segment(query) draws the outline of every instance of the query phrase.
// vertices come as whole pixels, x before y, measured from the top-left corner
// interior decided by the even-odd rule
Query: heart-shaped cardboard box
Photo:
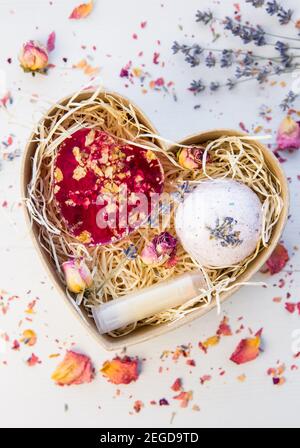
[[[107,350],[115,350],[147,340],[175,329],[194,320],[203,315],[215,307],[215,303],[211,303],[207,306],[203,306],[187,315],[174,323],[157,326],[144,326],[127,335],[117,338],[99,334],[92,318],[88,316],[83,306],[80,314],[66,295],[65,288],[58,275],[50,256],[39,242],[38,234],[38,225],[31,220],[28,210],[24,204],[26,219],[35,247],[48,273],[57,290],[75,317],[80,320],[88,332]],[[267,166],[274,173],[281,183],[283,207],[280,217],[273,230],[272,236],[268,247],[262,250],[258,255],[248,266],[245,272],[239,277],[235,283],[247,282],[264,264],[275,248],[280,238],[287,219],[289,200],[287,180],[279,163],[273,153],[260,143],[256,142],[263,152]],[[33,132],[26,147],[24,155],[21,175],[22,197],[27,198],[27,187],[31,179],[32,169],[32,158],[36,150],[35,133]],[[186,138],[179,142],[180,144],[191,145],[201,144],[223,136],[242,136],[246,134],[237,131],[226,129],[218,129],[209,131],[203,131]],[[139,108],[126,98],[118,94],[109,92],[101,92],[100,96],[108,94],[120,100],[126,105],[130,104],[134,108],[139,121],[147,126],[157,136],[157,131]],[[79,94],[76,98],[76,102],[80,102],[89,98],[95,92],[91,91],[86,91]],[[240,287],[237,285],[229,291],[222,293],[220,298],[222,302],[232,295]],[[57,106],[53,106],[46,115],[47,119],[50,123],[51,118],[57,109]],[[72,96],[62,99],[59,104],[65,105]],[[156,141],[159,146],[166,149],[163,143]],[[174,146],[167,149],[177,151],[178,147]]]

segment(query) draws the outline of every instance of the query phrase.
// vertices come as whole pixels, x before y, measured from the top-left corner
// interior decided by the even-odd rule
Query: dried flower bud
[[[174,258],[175,260],[176,251],[177,239],[167,232],[163,232],[157,236],[150,242],[146,244],[141,254],[141,258],[144,263],[148,265],[151,265],[159,263],[163,261],[167,261]]]
[[[70,260],[62,264],[62,268],[64,272],[67,286],[70,291],[75,293],[79,293],[90,287],[93,281],[90,271],[86,264],[81,260]]]
[[[192,170],[193,169],[198,169],[202,167],[203,153],[204,155],[205,148],[193,147],[191,148],[184,148],[179,151],[178,157],[178,161],[179,163],[183,168]]]
[[[46,48],[38,42],[33,40],[26,42],[23,46],[19,56],[19,60],[21,66],[25,72],[45,72],[45,70],[48,65],[48,53]]]
[[[277,143],[279,149],[300,149],[300,127],[299,123],[294,120],[288,115],[282,122],[279,127],[277,135]]]

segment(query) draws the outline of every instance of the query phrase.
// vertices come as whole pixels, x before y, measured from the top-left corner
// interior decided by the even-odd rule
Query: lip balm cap
[[[100,334],[104,334],[109,332],[113,329],[119,328],[124,325],[122,321],[119,318],[117,314],[113,312],[114,313],[110,313],[111,301],[101,305],[101,312],[99,312],[99,307],[93,307],[92,310],[93,317],[95,321],[98,330]]]

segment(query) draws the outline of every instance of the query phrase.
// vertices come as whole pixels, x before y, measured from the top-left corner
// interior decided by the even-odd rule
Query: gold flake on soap
[[[86,173],[86,169],[79,165],[80,166],[77,166],[73,172],[73,179],[78,180],[78,181],[86,176],[87,172]]]
[[[85,146],[89,146],[94,142],[95,138],[95,131],[93,128],[88,134],[85,139]]]
[[[62,171],[58,168],[57,167],[54,171],[54,175],[55,181],[59,183],[60,182],[63,180],[63,176]]]
[[[86,244],[92,243],[91,242],[92,240],[90,232],[86,231],[83,231],[77,238],[81,243]]]

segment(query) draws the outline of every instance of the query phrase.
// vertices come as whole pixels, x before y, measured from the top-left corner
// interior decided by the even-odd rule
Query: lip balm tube
[[[206,289],[207,285],[203,275],[200,270],[196,272],[188,273],[171,280],[168,280],[153,286],[145,288],[115,300],[112,300],[96,307],[92,308],[93,317],[100,334],[107,333],[128,325],[142,319],[171,308],[179,306],[192,299],[200,294],[200,289]]]

